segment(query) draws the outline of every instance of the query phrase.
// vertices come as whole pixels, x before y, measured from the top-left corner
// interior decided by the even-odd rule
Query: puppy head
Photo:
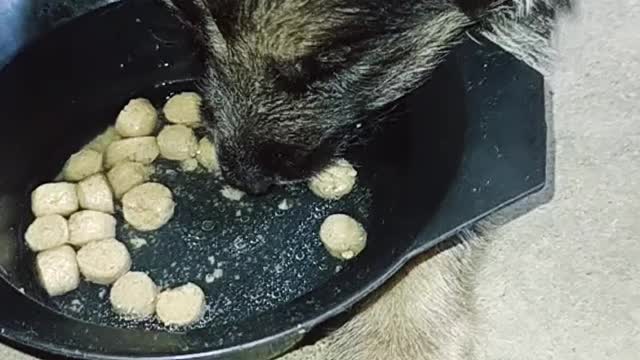
[[[326,166],[334,157],[338,156],[354,141],[360,139],[363,130],[375,123],[372,114],[392,103],[422,83],[442,55],[448,44],[460,33],[464,16],[444,5],[445,1],[434,1],[437,5],[424,6],[424,1],[409,1],[283,0],[212,1],[192,0],[173,0],[173,5],[179,9],[183,19],[190,25],[205,53],[208,71],[202,83],[206,106],[210,115],[208,123],[217,141],[219,159],[224,177],[232,185],[252,193],[263,192],[272,184],[305,180]]]

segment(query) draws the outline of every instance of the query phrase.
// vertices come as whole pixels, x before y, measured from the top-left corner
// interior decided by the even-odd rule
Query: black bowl
[[[130,98],[143,95],[160,107],[169,94],[195,88],[194,82],[203,70],[182,27],[159,5],[147,0],[115,3],[80,17],[86,10],[104,5],[105,1],[49,2],[49,11],[29,7],[30,1],[16,1],[16,11],[7,13],[4,24],[16,24],[0,38],[4,51],[0,64],[8,63],[0,72],[0,107],[2,111],[0,195],[0,299],[0,336],[13,344],[71,357],[97,359],[154,358],[266,359],[281,353],[299,341],[311,328],[344,311],[378,287],[410,259],[486,215],[541,188],[545,179],[546,141],[542,76],[493,47],[467,43],[457,48],[424,87],[402,100],[387,124],[368,144],[353,148],[348,157],[360,167],[359,184],[355,192],[339,202],[320,202],[301,185],[278,189],[265,197],[249,199],[240,204],[225,202],[219,195],[220,181],[205,173],[187,175],[173,171],[174,164],[159,162],[157,179],[174,189],[179,207],[171,223],[151,236],[120,226],[117,233],[120,240],[144,236],[151,244],[140,250],[131,248],[135,269],[145,270],[164,287],[192,280],[205,288],[210,306],[203,322],[187,330],[169,332],[154,321],[131,323],[120,320],[110,312],[105,288],[84,283],[77,292],[50,300],[40,289],[31,270],[34,255],[25,249],[22,235],[31,220],[29,194],[34,187],[55,177],[67,157],[113,122],[117,113]],[[346,212],[363,221],[369,232],[368,248],[356,259],[344,264],[330,258],[316,239],[321,219],[334,212]],[[296,207],[283,212],[274,207],[284,198],[295,200]],[[212,282],[205,279],[218,269],[223,270],[223,278]],[[36,34],[38,39],[13,56],[19,48]],[[57,20],[74,18],[60,27]]]

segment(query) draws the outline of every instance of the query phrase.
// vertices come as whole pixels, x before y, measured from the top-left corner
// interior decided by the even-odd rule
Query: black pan
[[[111,123],[128,98],[144,95],[160,106],[171,93],[193,89],[202,69],[181,26],[153,1],[125,1],[102,7],[106,1],[50,1],[8,0],[7,11],[0,10],[0,64],[7,64],[0,72],[0,228],[0,338],[11,345],[74,358],[101,359],[177,359],[268,359],[287,350],[323,321],[340,314],[371,293],[413,257],[497,209],[540,189],[545,182],[546,140],[543,82],[541,75],[493,47],[469,42],[457,48],[422,89],[402,100],[390,121],[371,143],[353,149],[348,156],[360,170],[358,188],[342,201],[326,202],[317,199],[303,186],[282,187],[263,197],[245,199],[241,204],[225,201],[219,194],[220,181],[205,173],[186,175],[172,170],[173,164],[158,162],[157,179],[173,189],[178,202],[176,215],[169,225],[149,236],[119,226],[118,237],[125,242],[140,235],[150,245],[132,250],[134,269],[148,271],[163,287],[193,280],[206,290],[209,307],[204,321],[187,330],[170,332],[153,322],[127,323],[111,315],[104,287],[84,284],[75,292],[52,300],[42,293],[31,270],[33,255],[24,248],[22,235],[31,220],[29,194],[36,185],[54,178],[67,157]],[[369,245],[357,259],[344,263],[330,258],[316,237],[321,219],[334,212],[347,212],[364,223],[369,233]],[[281,211],[275,206],[286,197],[296,204],[291,210]],[[223,276],[215,281],[205,281],[219,268]]]

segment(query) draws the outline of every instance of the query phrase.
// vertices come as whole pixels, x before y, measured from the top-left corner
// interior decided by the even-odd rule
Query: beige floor
[[[483,312],[485,331],[482,340],[487,360],[528,359],[640,360],[640,0],[586,0],[581,4],[580,18],[565,22],[559,40],[561,60],[555,74],[550,80],[554,93],[554,122],[557,141],[555,199],[549,204],[501,229],[490,251],[490,263],[480,289],[486,304]]]
[[[579,18],[564,22],[559,44],[561,58],[555,74],[549,80],[555,94],[553,107],[557,146],[555,199],[549,204],[499,229],[490,251],[490,260],[481,281],[483,331],[480,340],[485,360],[636,360],[640,359],[640,0],[583,0]],[[24,360],[29,358],[0,346],[0,359]]]

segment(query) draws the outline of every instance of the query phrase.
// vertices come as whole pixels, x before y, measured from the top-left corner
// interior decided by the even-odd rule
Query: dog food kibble
[[[168,121],[175,124],[183,124],[192,127],[198,126],[201,122],[200,113],[200,107],[202,100],[198,94],[193,92],[183,92],[172,97],[165,103],[163,110],[165,116]]]
[[[155,107],[146,99],[140,98],[130,100],[117,117],[115,125],[116,130],[122,137],[134,137],[147,136],[152,134],[156,128],[158,116]]]
[[[119,199],[128,191],[134,187],[148,181],[153,170],[151,166],[129,161],[120,163],[115,166],[107,173],[107,177],[110,183],[116,198]]]
[[[308,186],[313,193],[319,197],[330,200],[337,200],[351,192],[356,182],[357,172],[353,166],[347,161],[343,159],[340,159],[315,176],[309,181]]]
[[[196,157],[197,161],[207,170],[211,172],[219,173],[220,171],[216,150],[215,146],[209,139],[205,137],[200,140],[198,145],[198,149]]]
[[[245,196],[245,192],[242,191],[234,188],[230,186],[224,186],[220,191],[221,195],[226,198],[233,201],[239,201]]]
[[[195,158],[191,158],[191,159],[184,160],[180,162],[180,166],[183,171],[187,172],[191,172],[197,170],[198,166],[198,162]]]
[[[145,137],[141,137],[129,138],[113,142],[108,147],[105,154],[105,168],[111,168],[120,162],[131,161],[146,164],[152,163],[159,156],[159,149],[155,137],[147,136]]]
[[[93,241],[114,238],[116,234],[116,220],[112,215],[92,210],[85,210],[73,214],[69,219],[69,243],[75,246],[80,247],[85,245]]]
[[[157,137],[157,141],[161,156],[170,160],[185,160],[195,157],[198,149],[198,144],[195,136],[193,130],[183,125],[168,125],[161,130]]]
[[[79,182],[77,186],[77,194],[80,207],[84,209],[99,211],[107,213],[114,213],[114,207],[113,194],[105,176],[101,174],[96,174]]]
[[[166,325],[171,326],[187,326],[195,323],[201,319],[204,313],[205,305],[205,296],[203,291],[196,285],[192,283],[187,284],[173,289],[166,290],[158,295],[156,310],[159,320]]]
[[[77,254],[77,261],[79,269],[81,273],[87,281],[102,285],[108,285],[114,282],[123,275],[128,272],[131,267],[131,257],[125,245],[114,238],[91,242],[80,249]]]
[[[76,191],[76,185],[71,183],[61,182],[57,183],[49,183],[41,185],[34,190],[31,195],[32,209],[33,214],[38,217],[48,215],[57,214],[67,216],[78,210],[79,206]]]
[[[69,236],[68,224],[66,219],[60,215],[49,215],[37,218],[36,218],[28,228],[25,234],[25,240],[30,249],[36,252],[46,250],[60,246],[68,242]]]
[[[320,230],[320,238],[325,247],[332,256],[341,259],[348,260],[356,256],[365,248],[367,239],[367,233],[360,223],[348,215],[340,214],[335,214],[327,217],[322,224]]]
[[[136,186],[125,194],[122,199],[123,212],[125,220],[132,226],[138,230],[143,231],[151,231],[160,228],[170,220],[174,212],[175,205],[171,191],[163,185],[158,183],[147,183]]]
[[[123,138],[116,131],[114,126],[110,126],[101,134],[95,137],[90,143],[85,146],[85,149],[91,149],[101,153],[105,152],[107,148],[110,144]]]
[[[68,181],[78,181],[101,171],[103,164],[103,157],[100,152],[90,149],[84,149],[70,156],[63,169],[63,178]]]
[[[110,300],[113,310],[118,314],[128,319],[136,320],[140,320],[148,318],[154,315],[156,308],[156,301],[158,290],[157,286],[149,276],[142,272],[128,272],[117,280],[112,287],[110,294]]]
[[[69,245],[64,245],[53,249],[46,250],[37,254],[36,259],[36,272],[39,280],[42,286],[50,296],[59,296],[74,290],[78,287],[80,279],[78,266],[76,260],[76,253]]]

